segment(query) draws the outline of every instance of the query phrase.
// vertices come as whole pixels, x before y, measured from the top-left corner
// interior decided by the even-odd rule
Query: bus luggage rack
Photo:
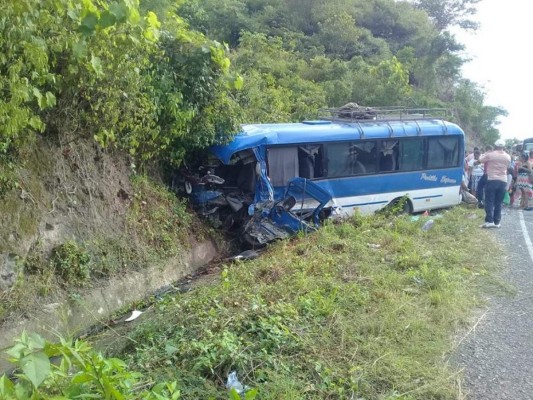
[[[446,120],[452,116],[449,110],[442,108],[420,108],[390,107],[369,107],[361,106],[355,103],[350,103],[338,108],[323,108],[319,110],[318,115],[319,119],[337,122],[359,123],[377,121],[389,122],[396,121],[405,121],[428,120],[438,119],[439,120]]]

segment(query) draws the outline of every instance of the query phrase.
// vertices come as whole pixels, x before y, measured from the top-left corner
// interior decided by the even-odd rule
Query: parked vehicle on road
[[[521,150],[524,152],[528,152],[531,150],[533,150],[533,138],[527,138],[523,140]]]
[[[459,126],[448,121],[446,109],[371,108],[355,106],[321,110],[319,119],[300,123],[256,124],[243,125],[241,131],[229,144],[211,147],[211,160],[193,173],[189,171],[184,174],[186,189],[193,203],[214,221],[227,227],[237,224],[244,228],[244,234],[250,243],[263,243],[284,235],[274,231],[279,230],[289,234],[302,229],[309,230],[323,219],[333,216],[351,216],[354,212],[369,213],[397,204],[401,201],[405,212],[416,212],[452,206],[460,203],[460,186],[463,174],[464,134]],[[275,233],[260,236],[249,221],[258,221],[258,215],[270,224],[268,230]],[[281,210],[292,217],[281,223],[271,214]],[[289,193],[297,187],[299,193]]]

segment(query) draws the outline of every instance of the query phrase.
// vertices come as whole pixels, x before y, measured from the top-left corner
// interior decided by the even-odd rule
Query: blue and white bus
[[[371,213],[404,199],[405,211],[416,212],[453,206],[461,203],[460,188],[463,176],[464,132],[460,127],[444,118],[445,110],[370,109],[357,108],[348,111],[344,108],[323,110],[328,114],[319,119],[297,123],[259,124],[243,125],[241,131],[229,144],[212,147],[211,154],[215,157],[204,170],[204,179],[198,177],[188,184],[188,193],[195,195],[196,202],[205,205],[214,200],[219,210],[226,202],[233,211],[245,210],[250,217],[265,204],[272,205],[286,198],[291,181],[297,178],[301,190],[306,186],[314,188],[320,199],[294,197],[291,208],[300,207],[299,216],[318,204],[322,204],[320,211],[322,217],[333,215],[349,216],[355,212]],[[207,181],[218,183],[216,190],[206,190]]]

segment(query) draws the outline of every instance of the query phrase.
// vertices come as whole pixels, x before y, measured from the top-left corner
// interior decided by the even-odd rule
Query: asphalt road
[[[501,272],[502,278],[516,289],[516,294],[495,296],[490,298],[486,309],[480,311],[475,327],[459,346],[454,361],[464,368],[463,390],[466,398],[470,400],[497,400],[501,399],[518,400],[533,400],[533,244],[533,211],[520,211],[516,209],[506,209],[502,219],[501,228],[490,230],[503,245],[507,253],[506,266]]]

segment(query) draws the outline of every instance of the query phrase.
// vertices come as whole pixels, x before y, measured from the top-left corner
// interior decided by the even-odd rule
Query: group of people
[[[469,193],[477,198],[478,206],[485,209],[485,222],[480,226],[484,228],[499,228],[501,221],[501,212],[504,202],[512,207],[518,200],[520,209],[529,209],[529,203],[533,195],[533,151],[528,153],[522,152],[511,154],[505,150],[505,142],[500,139],[495,142],[494,147],[488,146],[483,153],[476,146],[472,153],[466,155],[465,162],[465,176]]]

